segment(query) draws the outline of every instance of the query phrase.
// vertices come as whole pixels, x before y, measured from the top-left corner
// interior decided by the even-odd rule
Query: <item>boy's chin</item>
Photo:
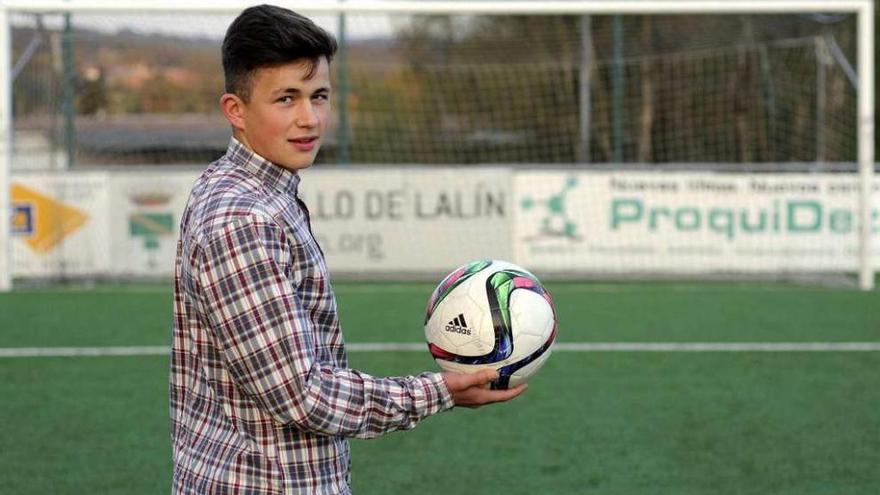
[[[309,161],[295,161],[280,163],[279,164],[284,168],[295,172],[299,170],[303,170],[308,168],[312,166],[315,160]]]

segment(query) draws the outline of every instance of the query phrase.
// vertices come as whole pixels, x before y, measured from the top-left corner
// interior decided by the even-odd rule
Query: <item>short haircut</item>
[[[322,57],[326,58],[329,64],[338,47],[335,38],[309,19],[288,9],[270,5],[260,5],[245,9],[232,23],[227,30],[222,46],[222,61],[225,79],[225,92],[237,95],[245,101],[249,101],[254,75],[257,69],[268,67],[274,67],[301,60],[309,63],[307,78],[312,77]]]

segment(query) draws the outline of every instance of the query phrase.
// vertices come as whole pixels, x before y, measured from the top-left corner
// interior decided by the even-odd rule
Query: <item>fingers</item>
[[[527,384],[523,383],[511,389],[503,390],[492,390],[480,388],[478,389],[469,389],[475,392],[462,396],[460,401],[456,405],[470,408],[474,408],[489,404],[508,401],[518,396],[527,388]]]
[[[524,383],[511,389],[503,390],[492,390],[488,387],[489,383],[499,378],[496,370],[486,369],[477,372],[464,374],[446,372],[444,376],[456,406],[471,407],[477,407],[487,404],[511,400],[521,394],[528,386]]]
[[[465,374],[465,383],[467,387],[476,386],[483,386],[487,385],[498,378],[499,375],[497,371],[492,369],[484,369],[477,372]]]
[[[493,392],[499,392],[497,399],[497,401],[505,401],[510,400],[518,396],[528,387],[528,383],[522,383],[511,389],[503,390],[497,390]]]
[[[450,390],[453,394],[459,391],[464,391],[474,387],[487,388],[490,382],[498,378],[498,372],[492,369],[485,369],[470,373],[464,373],[448,372],[442,373]]]

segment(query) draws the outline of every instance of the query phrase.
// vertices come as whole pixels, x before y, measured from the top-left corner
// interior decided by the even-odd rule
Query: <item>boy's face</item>
[[[306,79],[310,65],[305,61],[299,61],[275,67],[257,69],[254,74],[249,102],[240,101],[239,119],[232,122],[236,130],[236,137],[252,150],[273,163],[293,171],[309,167],[315,161],[330,113],[330,74],[328,61],[321,57],[311,78]]]

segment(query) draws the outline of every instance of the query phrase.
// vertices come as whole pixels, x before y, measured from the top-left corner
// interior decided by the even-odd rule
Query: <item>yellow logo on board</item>
[[[14,183],[11,188],[13,208],[13,233],[23,238],[33,251],[41,254],[51,251],[64,239],[79,229],[88,220],[88,216],[79,210],[35,191]]]

